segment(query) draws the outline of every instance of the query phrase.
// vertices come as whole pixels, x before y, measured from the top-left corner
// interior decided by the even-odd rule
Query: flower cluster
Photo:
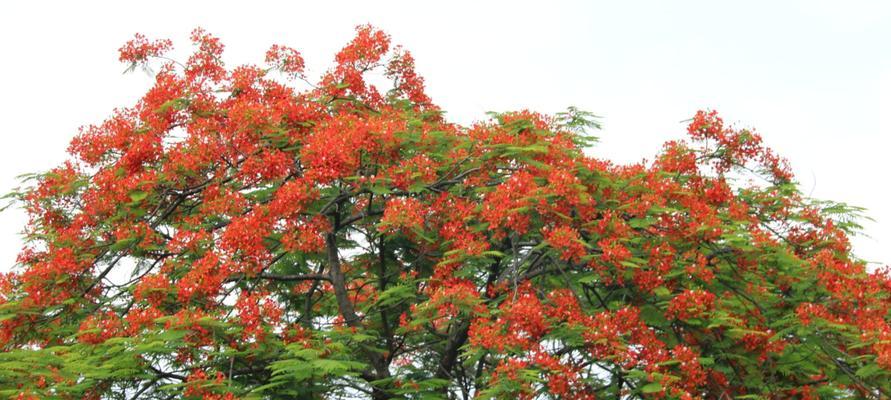
[[[577,262],[587,253],[584,245],[579,236],[578,232],[569,226],[559,226],[554,228],[546,228],[543,235],[548,244],[560,252],[560,258],[565,261]]]
[[[80,331],[77,339],[83,343],[92,344],[96,344],[101,343],[111,338],[116,336],[122,332],[122,322],[119,316],[114,311],[108,311],[104,313],[91,315],[84,320],[80,327]]]
[[[267,51],[265,60],[270,66],[277,69],[290,76],[297,77],[303,77],[304,73],[305,63],[300,53],[296,50],[286,46],[278,45],[274,45]]]
[[[687,320],[706,316],[709,311],[713,310],[716,297],[713,293],[704,290],[699,289],[695,290],[686,290],[672,299],[669,304],[667,314],[672,317],[681,320]]]
[[[378,229],[383,232],[410,232],[414,229],[420,228],[424,223],[426,213],[425,206],[418,200],[414,198],[397,198],[387,202],[381,222]]]
[[[159,57],[172,48],[173,44],[169,39],[156,40],[150,41],[144,35],[137,33],[133,39],[129,41],[119,49],[119,58],[121,62],[136,63],[143,62],[151,57]]]

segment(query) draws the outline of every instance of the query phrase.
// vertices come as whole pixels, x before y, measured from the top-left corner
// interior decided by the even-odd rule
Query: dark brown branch
[[[331,281],[331,277],[326,274],[317,273],[315,274],[261,274],[253,276],[238,274],[233,275],[226,279],[226,282],[236,282],[242,280],[248,280],[255,279],[277,281],[285,282],[314,280],[319,281]]]
[[[346,288],[345,278],[341,268],[335,233],[330,231],[326,236],[327,255],[331,281],[333,288],[339,311],[342,315],[346,324],[351,327],[357,327],[360,319],[356,313],[353,303],[349,300],[349,294]]]

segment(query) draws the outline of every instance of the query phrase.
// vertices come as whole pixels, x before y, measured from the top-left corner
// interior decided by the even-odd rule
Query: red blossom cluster
[[[483,203],[482,220],[488,223],[491,229],[503,232],[507,230],[521,234],[527,232],[530,221],[528,213],[533,204],[535,193],[538,187],[534,180],[534,176],[527,172],[521,172],[513,175],[494,191],[488,194]]]
[[[267,51],[265,60],[270,66],[277,69],[290,76],[299,77],[303,77],[304,73],[305,63],[300,53],[296,50],[287,46],[279,45],[274,45]]]
[[[102,314],[92,315],[86,318],[80,326],[78,339],[83,343],[94,344],[101,343],[119,334],[122,329],[122,323],[119,316],[110,310]]]
[[[560,226],[553,228],[547,228],[543,234],[544,238],[551,247],[560,251],[560,258],[565,261],[578,261],[587,253],[584,245],[579,236],[578,232],[569,226]]]
[[[150,41],[142,34],[136,33],[134,39],[129,41],[119,49],[120,56],[119,57],[120,61],[125,62],[136,63],[143,62],[151,57],[159,57],[172,48],[173,44],[169,39],[156,40]]]
[[[404,50],[397,47],[396,55],[390,61],[387,67],[387,76],[396,80],[393,88],[397,91],[395,95],[401,95],[416,104],[423,105],[427,105],[431,102],[424,90],[424,81],[422,77],[415,72],[415,62],[409,51]]]
[[[221,390],[214,388],[223,386],[225,379],[223,373],[218,371],[213,378],[208,377],[207,373],[201,369],[193,372],[187,377],[185,386],[186,388],[183,395],[192,398],[199,398],[202,400],[236,400],[235,396],[232,392],[225,393]]]
[[[700,141],[714,141],[717,146],[716,152],[717,156],[715,167],[720,171],[726,171],[735,166],[744,165],[749,160],[753,160],[759,163],[774,178],[782,182],[790,181],[792,175],[786,162],[774,154],[772,150],[763,146],[761,135],[747,130],[737,130],[724,127],[723,120],[717,116],[717,111],[698,111],[688,127],[688,132],[693,139]]]
[[[714,294],[700,289],[694,290],[686,290],[672,299],[669,304],[667,312],[672,317],[681,320],[688,320],[694,318],[699,318],[705,316],[709,311],[713,310],[716,297]]]
[[[506,349],[530,350],[548,330],[542,305],[532,289],[528,285],[519,289],[515,298],[505,302],[500,306],[497,318],[493,320],[482,318],[475,320],[469,331],[470,340],[471,344],[484,348],[502,351]]]
[[[415,229],[420,229],[424,223],[425,212],[424,207],[417,199],[411,198],[397,198],[390,201],[386,204],[380,226],[380,230],[386,232],[402,232],[409,233]]]

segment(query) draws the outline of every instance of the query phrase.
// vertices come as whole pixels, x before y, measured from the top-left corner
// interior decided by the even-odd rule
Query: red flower
[[[159,57],[172,48],[172,42],[168,39],[149,41],[144,35],[137,33],[132,40],[128,41],[119,50],[120,55],[119,60],[123,62],[134,63],[139,63],[144,61],[151,57]]]
[[[672,299],[669,304],[668,309],[669,316],[681,320],[704,317],[709,312],[713,310],[716,297],[713,293],[698,289],[696,290],[686,290]]]
[[[305,64],[303,59],[299,52],[289,47],[280,45],[274,45],[267,51],[265,60],[267,64],[293,77],[303,77]]]
[[[405,198],[401,197],[391,199],[387,202],[381,222],[378,229],[383,232],[410,232],[415,229],[420,229],[424,222],[427,211],[420,201],[414,198]]]
[[[576,230],[568,226],[559,226],[554,228],[545,228],[543,234],[548,244],[560,252],[560,258],[565,261],[575,262],[580,260],[586,253],[586,249]]]

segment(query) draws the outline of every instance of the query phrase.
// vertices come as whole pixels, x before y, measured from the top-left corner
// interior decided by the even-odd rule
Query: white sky
[[[419,72],[426,78],[429,94],[456,121],[466,123],[484,117],[484,112],[524,108],[553,113],[571,105],[603,115],[605,128],[594,154],[623,162],[653,157],[665,140],[684,136],[684,121],[700,108],[717,108],[727,121],[756,128],[776,151],[789,159],[806,194],[866,207],[876,222],[865,224],[870,237],[855,239],[855,252],[866,260],[891,263],[891,204],[888,200],[889,149],[891,130],[891,1],[771,1],[719,2],[708,1],[474,2],[449,1],[430,6],[417,2],[356,2],[342,1],[301,3],[163,1],[119,2],[90,6],[77,2],[5,2],[0,8],[0,129],[5,143],[0,149],[0,192],[17,186],[16,175],[49,169],[66,159],[65,149],[79,126],[103,121],[115,107],[132,105],[152,84],[144,72],[122,75],[125,66],[117,62],[117,49],[136,32],[174,40],[179,59],[190,49],[188,33],[198,25],[224,40],[227,64],[259,63],[271,43],[288,44],[302,52],[313,75],[330,66],[335,52],[352,37],[354,25],[368,22],[388,32],[415,55]],[[21,244],[17,234],[26,220],[20,211],[0,212],[0,272],[11,267]]]

